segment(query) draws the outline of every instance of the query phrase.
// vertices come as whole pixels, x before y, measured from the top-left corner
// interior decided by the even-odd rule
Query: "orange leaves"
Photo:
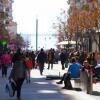
[[[79,32],[81,32],[85,30],[86,29],[98,28],[97,27],[97,18],[100,18],[100,7],[97,8],[92,10],[83,10],[75,9],[73,10],[71,15],[69,17],[67,21],[67,31],[73,33],[81,31]]]

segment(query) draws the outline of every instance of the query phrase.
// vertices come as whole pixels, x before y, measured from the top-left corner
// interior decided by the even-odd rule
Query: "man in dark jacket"
[[[44,67],[44,63],[46,62],[46,55],[43,49],[42,48],[38,54],[37,58],[37,62],[39,66],[40,74],[42,75]]]
[[[65,69],[64,65],[66,60],[68,60],[66,58],[66,54],[62,49],[60,56],[60,57],[62,68],[63,71]]]

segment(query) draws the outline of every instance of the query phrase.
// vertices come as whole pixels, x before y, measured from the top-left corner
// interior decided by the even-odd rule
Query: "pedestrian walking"
[[[2,53],[1,59],[2,71],[2,77],[7,77],[7,72],[8,68],[11,66],[11,59],[12,61],[11,55],[7,52],[9,51],[5,51],[3,55]]]
[[[32,58],[28,56],[26,56],[25,59],[26,73],[26,82],[29,83],[30,83],[31,79],[30,78],[30,73],[33,67],[33,65]]]
[[[52,70],[53,68],[54,59],[55,57],[54,52],[52,48],[51,48],[48,53],[47,55],[48,65],[48,69],[50,69],[50,66]]]
[[[65,52],[64,51],[63,49],[60,54],[60,58],[62,69],[63,71],[65,68],[65,66],[64,65],[67,60],[67,57],[65,56],[67,56]]]
[[[26,70],[25,63],[25,59],[23,55],[20,55],[18,59],[18,60],[15,61],[13,65],[13,67],[10,74],[9,79],[9,80],[13,79],[15,81],[16,85],[17,99],[17,100],[21,100],[21,91],[22,85],[25,79],[26,75]]]
[[[39,67],[40,72],[41,76],[42,74],[43,76],[44,64],[46,61],[46,55],[43,49],[41,49],[37,56],[37,63]]]
[[[35,68],[35,58],[36,56],[33,50],[30,54],[31,59],[32,57],[33,68]]]
[[[5,54],[2,54],[1,59],[0,57],[1,61],[1,65],[2,73],[2,78],[5,77],[7,77],[7,68],[5,60]]]

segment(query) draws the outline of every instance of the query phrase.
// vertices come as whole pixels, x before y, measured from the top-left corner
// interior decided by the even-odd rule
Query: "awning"
[[[61,42],[60,42],[56,45],[63,45],[72,44],[76,44],[76,41],[63,41]]]

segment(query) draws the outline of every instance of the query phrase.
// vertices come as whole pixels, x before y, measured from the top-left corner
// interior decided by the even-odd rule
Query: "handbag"
[[[15,81],[13,79],[9,79],[11,80],[8,80],[5,86],[5,90],[7,94],[8,93],[10,97],[13,97],[15,95],[16,87],[17,87]]]

